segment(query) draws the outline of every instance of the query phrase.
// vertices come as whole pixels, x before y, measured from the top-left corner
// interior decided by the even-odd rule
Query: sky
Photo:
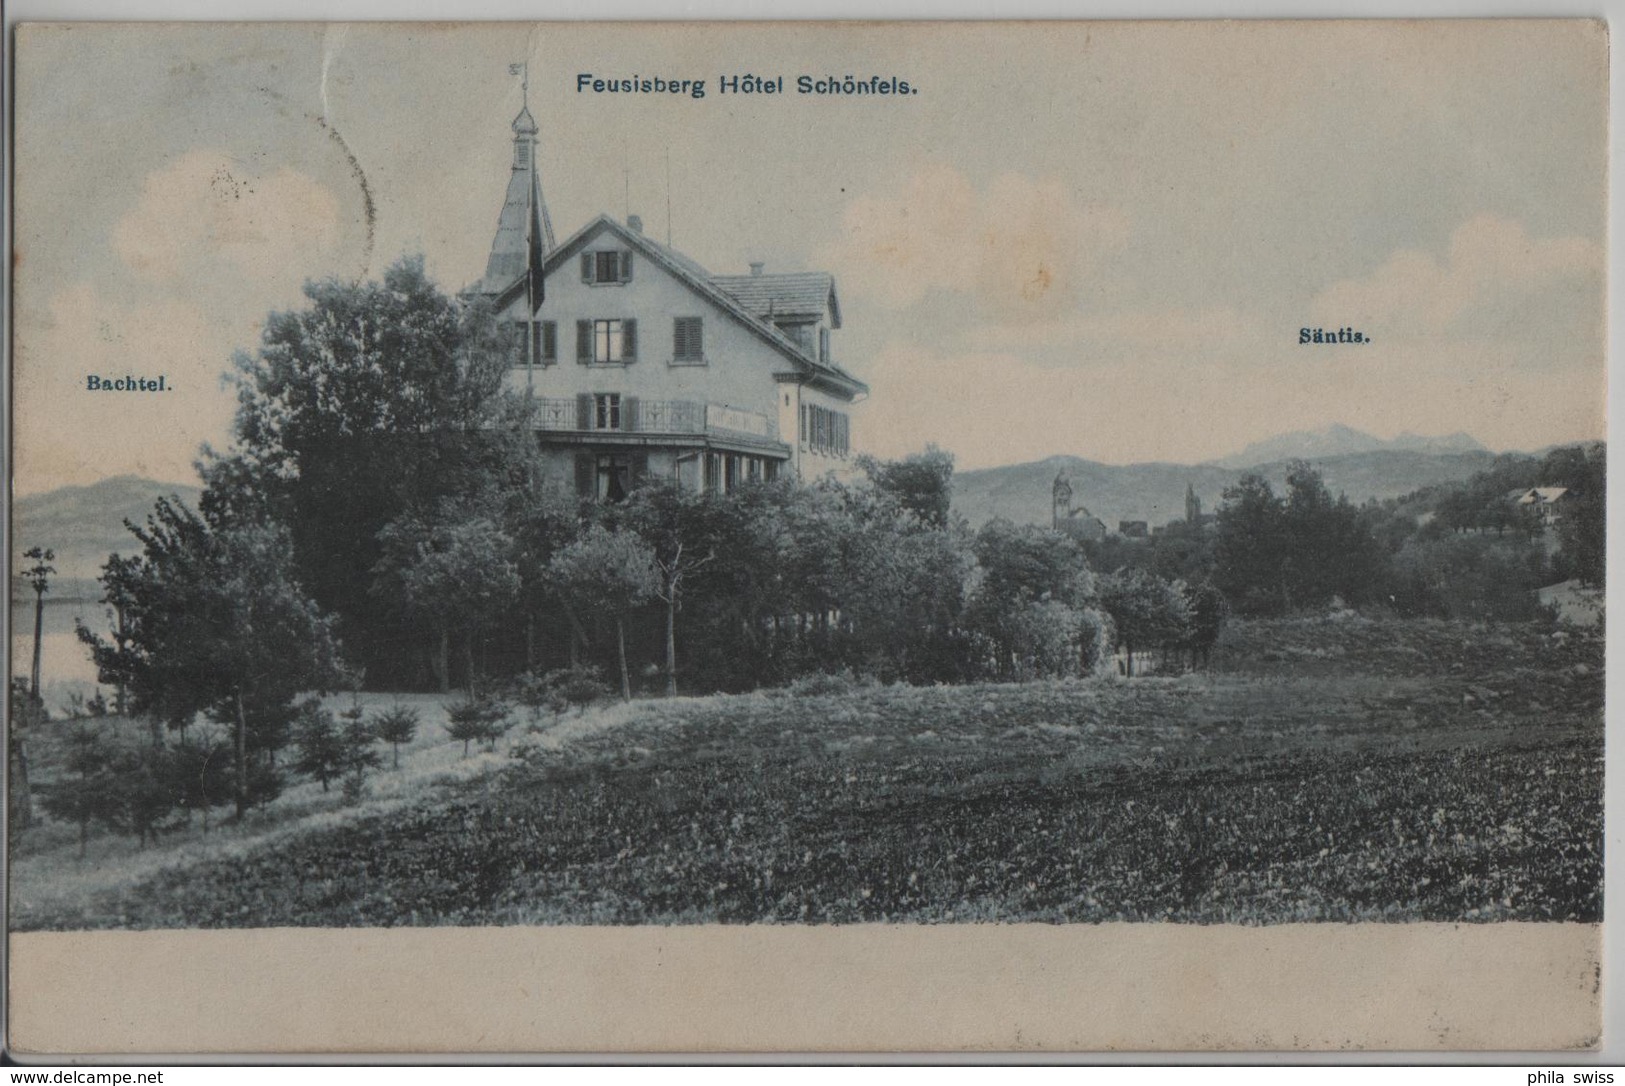
[[[1497,450],[1603,437],[1606,41],[1595,23],[711,25],[159,25],[24,27],[18,41],[15,187],[14,490],[23,494],[129,473],[188,482],[200,444],[230,444],[232,352],[255,347],[267,313],[299,305],[308,278],[373,279],[402,254],[419,253],[448,292],[480,277],[503,198],[521,89],[508,64],[528,60],[548,208],[561,238],[601,212],[642,214],[648,230],[719,273],[821,269],[835,273],[843,312],[835,355],[873,389],[856,420],[856,443],[883,457],[941,445],[966,469],[1067,454],[1111,462],[1211,460],[1274,434],[1341,423],[1378,434],[1467,432]],[[898,76],[920,93],[889,98],[795,95],[796,76]],[[705,79],[707,96],[578,94],[580,75]],[[173,393],[89,393],[86,376],[159,375]],[[719,94],[720,75],[785,76],[785,95]],[[1302,327],[1359,328],[1369,344],[1300,345]]]

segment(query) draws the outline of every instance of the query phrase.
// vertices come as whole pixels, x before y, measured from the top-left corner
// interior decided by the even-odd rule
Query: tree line
[[[1333,497],[1312,464],[1290,463],[1281,492],[1264,476],[1249,473],[1228,489],[1212,522],[1173,522],[1148,540],[1106,539],[1085,544],[1089,559],[1098,568],[1140,568],[1168,580],[1215,584],[1238,614],[1267,616],[1325,607],[1332,602],[1409,617],[1520,621],[1543,616],[1534,590],[1569,579],[1601,587],[1605,570],[1606,451],[1602,442],[1555,448],[1540,456],[1506,454],[1469,479],[1431,486],[1400,497],[1356,505],[1343,496]],[[1536,487],[1564,489],[1548,518],[1532,504],[1518,504],[1516,496]]]

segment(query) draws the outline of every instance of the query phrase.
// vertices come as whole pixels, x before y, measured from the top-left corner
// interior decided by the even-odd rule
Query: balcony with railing
[[[585,395],[574,398],[542,398],[535,400],[535,427],[543,432],[651,435],[682,435],[744,438],[762,442],[779,442],[777,418],[723,404],[677,400],[654,400],[623,396],[610,400],[600,396]]]

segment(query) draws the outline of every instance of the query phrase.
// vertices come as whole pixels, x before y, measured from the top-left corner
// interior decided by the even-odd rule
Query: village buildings
[[[842,323],[834,278],[824,271],[773,273],[754,263],[746,274],[716,276],[691,258],[649,237],[635,214],[620,222],[603,213],[560,242],[554,238],[536,163],[537,126],[527,107],[513,120],[513,158],[506,196],[484,275],[463,296],[485,298],[513,332],[509,387],[533,398],[537,432],[549,479],[582,495],[615,500],[645,476],[670,479],[691,490],[726,492],[746,480],[849,474],[855,453],[854,414],[869,388],[836,361],[835,335]]]
[[[1104,539],[1107,533],[1106,525],[1083,505],[1073,506],[1073,490],[1069,478],[1063,473],[1058,473],[1052,485],[1052,528],[1081,540],[1096,541]]]

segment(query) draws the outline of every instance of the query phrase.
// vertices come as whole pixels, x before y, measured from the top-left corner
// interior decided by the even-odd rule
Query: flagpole
[[[527,236],[526,254],[527,260],[526,278],[527,288],[526,353],[526,397],[528,402],[533,396],[536,332],[535,272],[530,255],[540,239],[532,237],[537,219],[535,206],[537,188],[534,143],[530,147],[531,160],[529,164],[530,180],[527,190],[526,232]],[[528,111],[528,59],[522,66],[522,106]]]

